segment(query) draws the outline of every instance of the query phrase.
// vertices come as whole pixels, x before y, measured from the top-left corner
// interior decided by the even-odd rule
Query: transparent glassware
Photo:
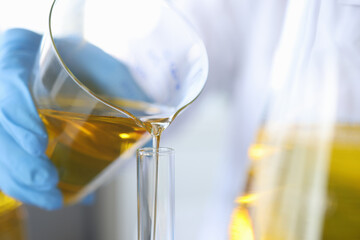
[[[171,123],[177,115],[199,95],[206,81],[208,66],[207,55],[203,44],[190,25],[173,7],[163,0],[148,1],[144,0],[129,1],[125,0],[55,0],[50,11],[48,32],[44,36],[30,87],[41,118],[46,126],[49,137],[47,154],[58,170],[60,177],[59,188],[63,191],[65,204],[75,203],[102,184],[110,176],[131,156],[135,154],[135,150],[151,139],[150,134],[157,135]]]
[[[244,191],[236,201],[237,206],[233,213],[230,229],[230,240],[247,239],[282,240],[357,239],[360,235],[360,189],[358,183],[360,179],[360,91],[358,78],[360,74],[357,65],[359,59],[353,45],[355,28],[331,28],[335,26],[340,27],[343,19],[332,16],[328,9],[333,10],[330,2],[307,1],[303,2],[294,1],[289,6],[287,18],[280,41],[280,45],[275,55],[271,79],[270,94],[264,114],[263,122],[257,134],[256,140],[249,150],[251,164]]]
[[[174,168],[175,170],[175,161],[174,163],[175,153],[174,149],[162,147],[158,149],[154,148],[142,148],[137,151],[137,174],[138,208],[138,240],[174,240],[174,222],[175,200],[175,185],[174,181],[175,177]]]

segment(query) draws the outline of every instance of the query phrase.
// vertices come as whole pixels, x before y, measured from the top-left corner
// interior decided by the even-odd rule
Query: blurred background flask
[[[21,205],[21,203],[11,198],[0,192],[0,240],[27,240],[26,233],[25,227],[26,229],[25,221],[24,210]]]
[[[360,239],[360,119],[359,52],[355,50],[356,35],[354,36],[356,21],[346,26],[342,26],[348,16],[338,14],[343,10],[335,3],[315,1],[290,1],[287,11],[286,20],[277,51],[275,52],[270,83],[269,100],[266,104],[265,113],[254,143],[249,149],[250,167],[243,193],[235,200],[237,205],[232,216],[230,228],[230,240],[247,240],[258,239],[265,240]]]

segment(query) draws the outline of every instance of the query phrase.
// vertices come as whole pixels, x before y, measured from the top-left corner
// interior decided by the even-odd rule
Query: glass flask
[[[360,238],[360,158],[360,92],[359,47],[355,44],[359,36],[357,27],[360,22],[360,18],[340,13],[355,10],[331,1],[290,1],[287,11],[286,20],[274,59],[270,82],[270,93],[262,123],[258,131],[256,140],[249,150],[251,162],[244,191],[236,200],[237,205],[231,218],[230,235],[231,240],[245,239],[278,240],[356,239]]]
[[[149,1],[145,0],[55,0],[50,11],[48,32],[44,37],[35,68],[30,87],[41,118],[47,130],[49,137],[48,147],[46,153],[57,168],[60,176],[59,186],[64,196],[65,203],[75,203],[99,186],[121,166],[129,156],[134,155],[136,149],[149,141],[150,135],[157,136],[172,122],[175,117],[199,95],[206,81],[208,66],[207,55],[203,44],[187,21],[168,3],[162,0]]]
[[[26,230],[24,212],[22,208],[21,203],[12,198],[11,198],[0,192],[0,239],[5,240],[27,240],[26,234]]]

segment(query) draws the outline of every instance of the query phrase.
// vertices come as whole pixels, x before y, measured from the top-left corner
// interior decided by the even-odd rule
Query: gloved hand
[[[62,194],[56,187],[58,180],[57,171],[45,154],[47,143],[47,136],[46,131],[39,117],[28,88],[28,82],[40,43],[41,36],[30,31],[18,29],[13,29],[0,36],[0,154],[0,190],[9,195],[23,202],[31,204],[48,209],[55,209],[62,206]],[[79,45],[74,44],[72,39],[60,39],[57,46],[65,62],[82,81],[96,93],[112,97],[119,97],[142,101],[150,101],[137,85],[126,66],[117,60],[90,44],[80,44],[81,48],[74,49],[70,47]],[[92,202],[95,196],[91,195],[82,201],[86,204]],[[82,77],[81,73],[86,73],[86,77]],[[103,78],[105,71],[107,78]],[[87,63],[82,65],[78,63]]]
[[[50,210],[61,207],[63,202],[61,192],[57,189],[58,177],[57,171],[45,154],[45,150],[47,146],[47,133],[39,117],[28,88],[28,83],[32,69],[40,43],[41,36],[30,31],[18,29],[12,29],[0,35],[0,190],[6,194],[23,202],[38,206]]]

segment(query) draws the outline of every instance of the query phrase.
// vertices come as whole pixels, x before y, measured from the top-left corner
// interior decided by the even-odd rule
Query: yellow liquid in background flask
[[[297,239],[301,240],[312,239],[337,240],[342,239],[360,239],[360,126],[354,125],[338,125],[334,130],[333,136],[329,141],[328,151],[326,155],[327,164],[326,169],[326,183],[323,190],[325,194],[325,202],[320,207],[322,211],[318,222],[310,222],[314,210],[314,218],[318,209],[312,209],[307,205],[311,192],[304,193],[308,187],[312,184],[310,175],[317,160],[319,151],[315,149],[314,143],[315,139],[311,139],[311,130],[306,133],[306,138],[299,138],[303,131],[296,128],[280,146],[264,141],[260,144],[254,144],[249,151],[249,155],[252,161],[252,167],[249,172],[244,193],[236,200],[237,206],[233,212],[230,228],[230,240],[251,240],[255,239],[268,240],[290,240]],[[278,185],[272,189],[268,189],[264,192],[254,192],[253,187],[258,176],[254,166],[261,161],[271,161],[279,156],[283,159],[277,178]],[[265,210],[259,205],[263,199],[271,195],[274,200],[270,209]],[[310,235],[304,235],[304,228],[310,223],[317,234]],[[303,166],[303,172],[299,167],[298,172],[302,172],[301,182],[299,176],[296,170],[290,174],[286,175],[292,166]],[[285,208],[286,200],[290,200],[292,206],[301,206],[295,215],[291,215],[295,208]],[[266,137],[266,133],[260,131],[259,138]],[[304,161],[300,165],[295,161]],[[259,219],[267,221],[259,223]],[[285,184],[294,184],[288,186]],[[266,228],[260,228],[266,225]]]
[[[0,192],[0,240],[23,240],[27,239],[26,236],[25,225],[24,214],[22,210],[21,203],[12,198],[11,198]]]
[[[46,109],[40,109],[39,114],[45,125],[48,133],[49,139],[48,147],[46,153],[58,170],[60,181],[58,185],[64,196],[64,203],[72,203],[78,201],[74,198],[107,167],[120,157],[128,157],[133,154],[135,150],[140,144],[149,139],[149,135],[144,128],[138,126],[133,119],[129,118],[92,115],[58,111]]]

